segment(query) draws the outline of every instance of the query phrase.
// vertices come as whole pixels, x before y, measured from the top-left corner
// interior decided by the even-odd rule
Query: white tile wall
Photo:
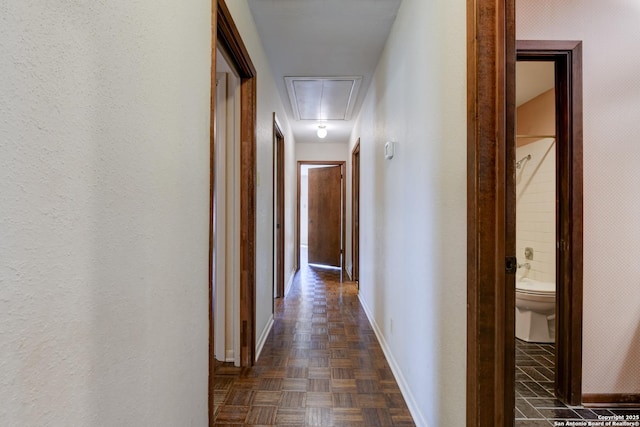
[[[531,268],[528,272],[524,269],[519,269],[518,273],[535,280],[550,282],[555,282],[555,248],[556,234],[555,201],[556,197],[555,190],[555,140],[547,138],[516,148],[516,161],[530,154],[531,160],[525,160],[522,164],[520,169],[516,169],[516,254],[519,263],[527,262],[531,264]],[[524,255],[525,247],[531,247],[534,251],[533,261],[526,260]]]

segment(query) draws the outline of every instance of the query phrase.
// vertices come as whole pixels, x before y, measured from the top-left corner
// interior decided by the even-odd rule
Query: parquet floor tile
[[[236,368],[228,364],[218,363],[215,372],[214,403],[216,426],[330,426],[335,427],[414,426],[413,420],[369,322],[359,302],[356,283],[342,281],[339,271],[304,264],[286,298],[275,301],[275,322],[271,333],[255,366],[249,369]]]

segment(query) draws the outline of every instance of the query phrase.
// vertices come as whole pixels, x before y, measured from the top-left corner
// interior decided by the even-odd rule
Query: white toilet
[[[527,342],[544,343],[551,343],[555,341],[555,298],[556,288],[555,283],[546,282],[542,282],[519,276],[516,279],[516,337]]]

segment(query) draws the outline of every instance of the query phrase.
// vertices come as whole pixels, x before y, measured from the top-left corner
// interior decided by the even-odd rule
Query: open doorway
[[[557,292],[556,330],[564,331],[557,339],[555,394],[573,405],[581,401],[582,355],[582,129],[582,62],[581,41],[521,41],[516,44],[514,33],[514,4],[506,3],[504,7],[492,9],[492,13],[470,15],[468,52],[469,73],[468,158],[468,323],[467,344],[468,351],[467,426],[513,426],[515,401],[515,278],[517,269],[515,223],[516,178],[515,115],[515,80],[516,50],[518,60],[552,61],[555,65],[556,93],[558,117],[556,135],[558,179],[557,192]],[[477,7],[485,7],[489,2],[481,1]]]
[[[336,268],[344,271],[345,213],[345,187],[344,174],[345,162],[315,161],[298,161],[298,207],[297,211],[298,221],[297,237],[298,255],[298,266],[306,262],[328,268]]]
[[[285,294],[284,262],[285,250],[285,140],[281,125],[274,112],[273,114],[273,168],[274,178],[273,182],[274,224],[274,268],[275,272],[274,279],[274,298],[282,298]]]
[[[359,288],[360,256],[360,141],[359,138],[352,152],[352,253],[352,259],[351,280],[357,282]]]
[[[517,61],[516,66],[516,137],[515,141],[516,221],[516,256],[518,260],[515,284],[516,303],[515,318],[515,390],[516,396],[515,417],[517,424],[536,416],[542,417],[545,407],[549,406],[549,398],[555,397],[556,360],[555,356],[556,340],[556,174],[556,121],[555,72],[554,62],[545,61]]]
[[[581,401],[582,361],[582,214],[582,126],[581,46],[580,42],[546,41],[523,41],[516,44],[516,128],[515,171],[516,247],[517,265],[515,301],[516,307],[516,374],[516,418],[523,426],[529,421],[526,412],[535,416],[558,411],[557,407],[547,410],[548,398],[556,398],[569,405],[579,405]],[[567,419],[572,415],[567,408]],[[533,91],[525,95],[533,87]]]
[[[239,161],[238,183],[239,207],[236,223],[239,231],[239,242],[237,256],[239,264],[239,274],[238,296],[239,306],[238,310],[239,326],[236,332],[239,336],[239,362],[241,367],[251,367],[255,361],[256,341],[255,324],[256,202],[256,101],[257,85],[256,70],[224,0],[215,0],[212,4],[215,28],[212,34],[212,46],[220,46],[228,55],[226,59],[231,67],[237,72],[239,83],[239,142],[237,146]],[[218,254],[215,249],[217,235],[215,214],[218,207],[215,195],[218,141],[215,132],[217,113],[216,73],[218,60],[215,48],[212,52],[211,99],[210,175],[209,272],[209,400],[208,405],[209,425],[214,426],[216,406],[215,396],[216,362],[216,310],[217,302],[216,258]]]
[[[239,314],[240,304],[239,300],[240,280],[240,225],[238,220],[240,208],[240,155],[239,151],[240,123],[239,75],[235,68],[231,65],[226,52],[219,45],[216,50],[216,61],[217,67],[216,80],[215,143],[214,151],[215,167],[213,192],[214,201],[213,205],[214,239],[212,264],[214,269],[213,275],[215,295],[214,320],[215,329],[214,338],[215,359],[219,362],[231,363],[236,366],[240,366],[240,318]]]

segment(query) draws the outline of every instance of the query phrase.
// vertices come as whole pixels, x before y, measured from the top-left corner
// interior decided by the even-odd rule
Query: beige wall
[[[555,91],[552,89],[543,93],[521,105],[517,109],[517,127],[516,135],[555,135],[556,130],[555,109]],[[518,138],[516,141],[518,147],[535,142],[537,139],[523,138]]]
[[[465,426],[466,352],[466,197],[466,2],[443,0],[404,0],[368,91],[347,151],[348,157],[357,139],[361,137],[361,228],[360,297],[385,351],[418,426]],[[384,159],[385,141],[397,141],[395,157],[391,160]]]
[[[348,157],[348,150],[349,148],[347,143],[332,143],[318,142],[316,143],[300,143],[296,144],[296,157],[298,161],[346,161]]]
[[[640,81],[637,74],[640,69],[640,55],[635,54],[640,43],[640,3],[630,0],[586,1],[517,0],[517,39],[583,40],[584,114],[584,254],[583,393],[640,393],[640,244],[640,167]]]
[[[211,3],[207,0],[137,0],[125,2],[49,2],[26,0],[1,2],[0,11],[0,318],[0,424],[4,426],[203,426],[207,424],[208,320],[209,137],[211,41]]]

